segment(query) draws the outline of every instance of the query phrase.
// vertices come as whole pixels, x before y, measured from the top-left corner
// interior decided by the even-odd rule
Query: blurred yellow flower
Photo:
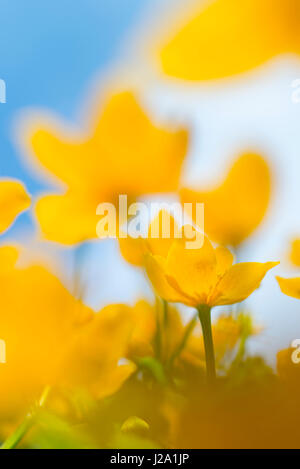
[[[128,349],[127,353],[129,358],[133,358],[153,355],[153,339],[155,335],[157,327],[157,313],[155,309],[151,304],[144,300],[139,300],[132,308],[132,313],[135,325],[128,345]]]
[[[256,229],[263,219],[265,215],[270,201],[271,185],[271,177],[269,168],[265,160],[259,155],[250,153],[243,155],[235,161],[228,174],[224,182],[218,188],[208,191],[197,191],[186,189],[181,189],[181,197],[182,203],[204,203],[205,219],[205,229],[206,233],[212,240],[225,245],[236,247],[241,243]]]
[[[119,366],[117,362],[126,355],[128,339],[133,327],[129,308],[127,316],[124,307],[108,307],[96,314],[72,296],[54,275],[41,265],[33,265],[23,268],[18,268],[14,266],[18,253],[14,247],[7,246],[0,249],[1,310],[0,325],[0,336],[6,345],[6,363],[0,366],[0,422],[14,421],[22,416],[41,393],[44,387],[49,385],[83,389],[96,397],[102,397],[116,391],[124,381],[134,370],[134,364]]]
[[[278,282],[280,288],[283,293],[288,296],[298,299],[300,299],[300,277],[284,278],[277,276],[276,278]],[[300,266],[300,239],[295,239],[292,243],[290,252],[289,256],[291,261],[296,267]]]
[[[71,344],[61,366],[61,379],[59,382],[73,388],[85,388],[91,393],[94,398],[100,399],[115,393],[123,383],[135,370],[135,365],[130,362],[120,365],[119,361],[126,358],[129,342],[135,326],[131,309],[121,304],[113,304],[105,307],[93,316],[92,320],[85,325],[73,339]]]
[[[241,263],[233,265],[233,256],[230,251],[222,247],[214,248],[206,236],[202,249],[186,249],[184,240],[178,240],[174,241],[166,257],[148,254],[146,260],[146,267],[148,275],[158,295],[169,302],[179,302],[194,307],[205,305],[210,307],[237,303],[246,299],[254,290],[258,288],[267,271],[276,266],[277,262],[258,263],[252,262]]]
[[[113,203],[116,207],[119,194],[127,194],[129,204],[144,194],[176,191],[178,186],[181,166],[187,150],[188,134],[186,130],[175,130],[156,126],[140,106],[135,96],[130,92],[121,92],[107,97],[101,112],[87,137],[81,136],[76,137],[68,135],[57,127],[48,127],[39,122],[35,124],[26,132],[35,158],[53,175],[64,184],[65,193],[57,195],[46,195],[37,202],[36,213],[42,232],[47,239],[66,244],[72,244],[96,237],[96,227],[97,223],[96,208],[102,202]]]
[[[212,80],[227,77],[245,72],[263,64],[275,56],[285,53],[299,53],[300,39],[299,35],[300,11],[298,0],[217,0],[201,2],[197,0],[190,11],[178,18],[173,27],[172,32],[168,31],[159,45],[159,59],[164,72],[168,75],[187,80]]]
[[[298,299],[300,299],[300,277],[292,278],[284,278],[277,276],[276,278],[278,282],[280,288],[282,292],[283,293],[288,296]]]
[[[0,234],[4,232],[14,221],[16,217],[30,206],[30,198],[25,189],[22,183],[12,180],[6,180],[0,179],[0,208],[1,212],[0,221]]]
[[[290,259],[293,264],[298,267],[300,267],[300,239],[295,239],[292,243],[290,255]]]

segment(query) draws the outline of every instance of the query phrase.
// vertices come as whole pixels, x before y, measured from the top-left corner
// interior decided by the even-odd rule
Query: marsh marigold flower
[[[186,188],[181,190],[181,197],[182,203],[203,203],[205,212],[205,231],[209,238],[221,244],[237,247],[241,243],[257,228],[262,221],[266,213],[270,201],[271,185],[271,176],[269,168],[265,160],[257,154],[247,153],[238,158],[232,166],[224,182],[218,187],[212,190],[202,191],[191,190]]]
[[[300,277],[284,278],[277,276],[276,278],[278,282],[279,286],[281,290],[285,295],[298,299],[300,299]],[[300,239],[295,239],[292,243],[290,253],[290,260],[296,267],[300,266]]]
[[[215,367],[215,354],[213,342],[213,330],[211,324],[211,308],[215,306],[235,304],[244,300],[259,286],[267,271],[278,264],[273,262],[261,263],[250,262],[233,265],[233,255],[227,248],[220,246],[215,249],[206,236],[203,235],[203,246],[191,249],[187,243],[191,235],[197,231],[194,227],[185,225],[179,230],[175,220],[169,214],[169,238],[163,238],[163,225],[165,212],[161,211],[150,224],[147,238],[127,238],[120,240],[120,246],[123,257],[131,264],[146,268],[148,276],[157,295],[167,302],[180,303],[197,308],[202,328],[205,351],[207,380],[211,385],[215,380],[216,376]],[[153,230],[157,236],[155,239],[151,237]]]
[[[30,204],[30,198],[25,189],[22,183],[17,181],[12,180],[0,179],[0,235],[13,223],[15,219],[20,213],[29,208]]]
[[[245,72],[263,64],[279,54],[290,53],[299,53],[300,39],[299,31],[300,19],[300,10],[298,0],[223,0],[203,1],[196,0],[192,8],[175,20],[172,30],[166,33],[158,46],[159,61],[164,72],[168,75],[187,80],[212,80],[227,77]]]
[[[11,245],[0,248],[1,309],[3,313],[0,318],[0,337],[6,344],[6,363],[0,366],[0,395],[1,423],[18,419],[33,403],[46,385],[61,386],[72,389],[83,389],[96,398],[106,396],[116,391],[134,370],[134,364],[119,366],[118,361],[125,356],[129,337],[133,326],[129,308],[126,315],[126,309],[115,306],[105,308],[97,314],[73,297],[57,278],[41,265],[30,265],[26,267],[15,266],[19,251]]]
[[[201,305],[206,305],[210,307],[234,304],[245,300],[252,292],[258,288],[267,271],[276,266],[278,262],[268,262],[264,263],[250,262],[241,263],[233,265],[233,256],[229,250],[223,247],[214,248],[206,236],[201,249],[185,249],[185,240],[174,240],[166,256],[147,254],[146,267],[148,275],[158,295],[168,301],[173,302],[179,302],[194,307]]]
[[[300,239],[295,239],[292,243],[290,254],[290,259],[293,265],[297,266],[295,267],[300,267]]]
[[[88,136],[71,136],[55,125],[51,127],[39,122],[28,128],[27,135],[34,156],[48,172],[65,186],[61,194],[46,195],[39,199],[36,206],[36,213],[42,232],[47,239],[67,244],[72,244],[96,237],[96,226],[99,219],[96,215],[97,206],[101,203],[112,203],[117,207],[119,194],[126,194],[130,204],[143,194],[149,194],[175,191],[178,186],[181,166],[186,153],[188,137],[186,130],[174,130],[158,126],[153,123],[142,108],[133,94],[127,91],[114,94],[107,98],[100,114],[92,126]]]
[[[280,288],[282,292],[283,293],[288,296],[298,299],[300,299],[300,277],[290,278],[284,278],[277,276],[276,278],[278,282]]]
[[[161,210],[152,220],[149,226],[147,236],[132,237],[128,234],[126,237],[118,239],[121,254],[126,261],[131,264],[138,267],[143,267],[145,263],[145,257],[146,253],[158,254],[159,255],[166,256],[176,235],[180,235],[179,228],[173,216],[165,210]],[[169,227],[168,236],[163,237],[163,232],[164,223],[167,223]]]

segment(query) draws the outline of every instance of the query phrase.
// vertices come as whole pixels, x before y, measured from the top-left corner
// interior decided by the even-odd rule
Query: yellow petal
[[[144,266],[144,261],[145,253],[149,252],[155,255],[166,257],[173,242],[176,237],[180,236],[180,231],[174,217],[168,212],[164,210],[161,210],[158,215],[154,217],[149,226],[147,238],[137,237],[139,238],[133,238],[129,236],[125,238],[119,238],[120,251],[125,260],[135,266]]]
[[[168,75],[187,80],[206,80],[217,79],[245,72],[266,62],[276,55],[288,52],[299,51],[299,28],[300,14],[295,0],[242,0],[217,0],[207,1],[193,3],[193,7],[184,16],[181,12],[171,31],[164,38],[159,45],[160,62],[164,72]]]
[[[292,244],[290,255],[290,259],[293,264],[298,267],[300,267],[300,240],[298,239],[297,239],[293,241]]]
[[[97,202],[87,200],[78,198],[76,193],[70,192],[64,195],[51,195],[45,196],[39,199],[35,208],[35,212],[40,224],[41,231],[45,239],[52,240],[67,245],[79,243],[88,239],[96,238],[97,235],[96,230],[98,219],[96,215]]]
[[[269,204],[271,189],[271,177],[269,168],[265,160],[260,156],[256,154],[244,154],[234,163],[225,180],[222,185],[213,190],[198,192],[186,189],[181,192],[181,196],[182,202],[204,203],[205,211],[205,229],[208,236],[213,240],[221,244],[226,245],[237,246],[247,238],[258,226],[262,221],[266,213]]]
[[[17,181],[7,180],[0,180],[0,233],[3,233],[14,221],[16,217],[30,206],[30,198],[27,193],[24,187],[21,183]]]
[[[159,256],[155,256],[148,254],[145,258],[145,265],[148,276],[158,296],[170,302],[178,302],[185,303],[190,300],[183,295],[178,290],[173,288],[169,283],[166,277],[166,260]]]
[[[30,147],[36,159],[32,161],[36,164],[40,164],[47,171],[49,175],[57,177],[62,182],[74,186],[76,185],[80,187],[87,179],[94,181],[93,169],[92,152],[96,150],[92,148],[92,142],[85,142],[81,136],[70,135],[63,131],[58,124],[51,125],[46,122],[36,122],[27,127],[26,132],[26,139],[29,139]],[[85,158],[82,156],[85,151]]]
[[[298,299],[300,299],[300,278],[286,278],[276,277],[277,280],[279,284],[281,290],[285,295]]]
[[[275,267],[279,263],[273,262],[262,263],[248,262],[246,263],[242,263],[236,264],[230,268],[220,280],[213,292],[209,300],[210,306],[226,305],[238,303],[244,300],[259,287],[261,282],[266,274],[271,268]]]
[[[187,249],[185,246],[185,240],[175,241],[170,249],[167,261],[166,269],[169,283],[184,293],[188,297],[193,298],[194,305],[206,304],[209,293],[211,289],[215,284],[217,277],[217,273],[216,269],[217,265],[215,252],[209,240],[205,237],[203,246],[199,249]]]
[[[165,210],[161,210],[157,216],[153,219],[149,227],[147,240],[147,244],[150,250],[153,255],[158,255],[166,258],[173,242],[175,238],[180,236],[179,228],[174,218],[170,213]]]
[[[112,369],[108,370],[105,375],[105,381],[102,377],[102,380],[100,374],[98,382],[94,387],[94,391],[93,394],[95,398],[99,400],[112,395],[116,393],[128,379],[136,370],[136,365],[132,362],[128,362],[128,364],[119,365]],[[96,370],[93,372],[97,372]]]
[[[0,403],[1,419],[9,418],[14,419],[24,415],[31,403],[35,401],[45,386],[57,382],[57,376],[60,370],[61,361],[74,337],[93,317],[93,312],[70,294],[57,278],[40,265],[35,265],[24,268],[11,268],[4,273],[0,268],[1,284],[1,307],[5,314],[0,314],[0,338],[6,342],[7,363],[0,366]],[[6,251],[5,257],[13,258],[13,251],[8,257]]]
[[[40,163],[55,180],[66,186],[66,193],[56,198],[42,198],[38,205],[37,216],[44,234],[48,239],[66,244],[73,244],[86,239],[96,238],[96,208],[101,203],[112,203],[118,210],[118,196],[125,193],[128,197],[128,203],[134,202],[140,195],[174,191],[178,188],[181,167],[187,150],[188,136],[186,129],[172,129],[159,126],[152,122],[143,109],[132,92],[126,91],[105,96],[103,108],[97,110],[97,120],[87,134],[73,136],[59,125],[39,122],[32,125],[26,130],[26,138],[29,143],[34,162]]]
[[[154,337],[157,325],[157,315],[154,307],[145,301],[138,301],[132,309],[134,320],[134,329],[130,339],[128,354],[129,358],[130,357],[152,356],[152,341]]]
[[[6,271],[12,269],[15,265],[17,261],[19,254],[18,248],[14,246],[1,246],[0,249],[0,271]]]
[[[212,327],[213,336],[214,344],[216,355],[217,360],[221,360],[229,350],[233,350],[241,336],[242,329],[239,321],[231,316],[221,315],[216,322]]]
[[[217,275],[219,276],[223,276],[228,269],[232,266],[234,258],[233,254],[227,248],[220,246],[218,246],[215,250],[216,259],[217,263]]]
[[[117,391],[123,383],[135,370],[135,366],[131,363],[120,365],[119,360],[126,357],[129,342],[134,326],[133,316],[130,308],[124,305],[116,305],[107,306],[94,316],[74,339],[73,344],[68,353],[63,363],[61,378],[66,384],[75,387],[88,389],[94,397],[99,398],[105,397]]]
[[[138,195],[150,193],[172,192],[178,188],[181,168],[188,144],[188,132],[184,129],[170,129],[166,127],[156,125],[146,113],[133,93],[129,91],[125,91],[109,96],[99,117],[94,135],[94,139],[103,147],[103,157],[101,154],[99,163],[105,166],[100,169],[105,171],[106,176],[116,192]]]
[[[123,258],[129,263],[135,266],[140,267],[144,265],[145,247],[145,241],[142,237],[137,238],[133,238],[128,235],[126,238],[118,238],[119,243],[120,251]]]

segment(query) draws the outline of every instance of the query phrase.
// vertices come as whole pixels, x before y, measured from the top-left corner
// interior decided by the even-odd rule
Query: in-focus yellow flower
[[[64,184],[65,190],[62,194],[46,195],[37,202],[36,213],[42,232],[47,239],[66,244],[72,244],[96,237],[96,226],[99,219],[96,215],[96,208],[101,203],[113,203],[118,209],[118,196],[125,193],[128,197],[128,203],[133,203],[140,195],[175,191],[178,186],[181,166],[187,150],[188,135],[186,130],[170,129],[156,126],[140,106],[135,96],[130,92],[121,92],[108,97],[101,112],[93,126],[88,137],[80,136],[76,137],[68,135],[57,127],[50,127],[39,122],[29,129],[27,137],[35,157],[48,171]]]
[[[290,259],[293,264],[298,267],[300,267],[300,239],[295,239],[292,243],[290,254]]]
[[[154,217],[149,226],[148,232],[146,237],[140,237],[134,238],[129,235],[123,238],[119,238],[120,251],[124,259],[129,263],[135,266],[143,267],[145,262],[145,256],[148,252],[154,255],[159,255],[166,256],[175,238],[176,234],[179,234],[179,228],[173,216],[165,210],[161,210],[158,215]],[[163,233],[162,233],[165,221],[169,226],[169,237],[163,237]]]
[[[25,189],[22,183],[12,180],[5,180],[1,179],[0,182],[0,234],[7,230],[14,221],[16,217],[30,206],[30,198]]]
[[[95,397],[102,397],[116,391],[134,370],[133,364],[119,366],[118,363],[126,354],[129,338],[133,325],[130,312],[116,306],[108,307],[96,314],[70,294],[57,278],[41,265],[31,265],[22,269],[14,266],[18,253],[14,247],[7,246],[0,249],[1,312],[0,321],[0,338],[6,343],[6,363],[0,365],[0,423],[12,422],[21,417],[41,394],[45,386],[60,386],[83,389]]]
[[[299,53],[300,39],[299,29],[300,21],[300,9],[298,0],[207,0],[203,2],[196,0],[190,12],[185,16],[181,15],[175,23],[172,31],[167,33],[159,45],[159,58],[162,69],[168,75],[187,80],[208,80],[226,77],[245,72],[263,64],[275,56],[286,53]]]
[[[214,248],[206,236],[202,249],[186,249],[184,240],[175,240],[166,256],[147,254],[146,265],[147,273],[158,295],[168,301],[173,302],[179,302],[194,307],[201,305],[214,306],[235,304],[244,300],[259,286],[267,271],[276,266],[277,262],[258,263],[252,262],[241,263],[233,265],[233,256],[228,249],[221,247]]]
[[[208,382],[213,383],[216,377],[215,368],[215,355],[213,343],[213,333],[211,325],[211,308],[215,306],[235,304],[244,300],[259,286],[267,271],[278,264],[274,262],[260,263],[249,262],[233,265],[233,254],[226,248],[221,246],[214,249],[207,237],[203,236],[204,240],[202,248],[193,248],[188,244],[188,238],[197,230],[190,226],[185,226],[179,231],[175,220],[169,215],[173,229],[168,232],[173,234],[168,238],[163,237],[165,226],[163,225],[165,212],[161,211],[149,226],[148,238],[127,239],[121,240],[120,245],[123,257],[134,265],[145,266],[148,276],[157,295],[167,302],[182,303],[188,306],[197,308],[202,328],[205,348]],[[151,239],[152,230],[157,234],[157,238]]]
[[[223,183],[215,189],[207,191],[196,191],[188,189],[182,189],[181,194],[182,203],[204,203],[205,221],[205,231],[209,238],[218,243],[235,247],[241,243],[256,229],[263,219],[265,215],[270,201],[271,185],[271,177],[269,168],[265,160],[260,156],[256,154],[244,154],[235,161]]]

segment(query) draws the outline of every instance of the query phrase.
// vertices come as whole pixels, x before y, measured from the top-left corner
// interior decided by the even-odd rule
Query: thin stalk
[[[6,440],[1,446],[0,448],[1,450],[14,449],[16,448],[23,438],[28,432],[34,423],[34,415],[30,413],[29,413],[22,422],[12,435],[9,436]]]
[[[198,309],[198,313],[202,328],[204,344],[205,351],[206,365],[206,370],[207,380],[208,384],[213,384],[216,379],[216,375],[215,358],[213,341],[211,321],[211,308],[206,305],[201,305],[196,309]]]
[[[163,299],[162,301],[163,303],[163,314],[164,328],[166,329],[168,325],[169,320],[168,303],[167,301]]]
[[[32,411],[28,413],[23,421],[19,426],[14,432],[14,433],[7,438],[5,442],[1,445],[0,449],[15,449],[35,423],[35,420],[38,410],[44,406],[50,391],[50,387],[48,385],[44,390],[42,394],[40,399],[37,404],[32,410]]]
[[[159,304],[160,300],[157,296],[156,301],[156,331],[154,339],[155,355],[156,358],[160,361],[162,353],[162,327],[160,319],[160,317]]]

